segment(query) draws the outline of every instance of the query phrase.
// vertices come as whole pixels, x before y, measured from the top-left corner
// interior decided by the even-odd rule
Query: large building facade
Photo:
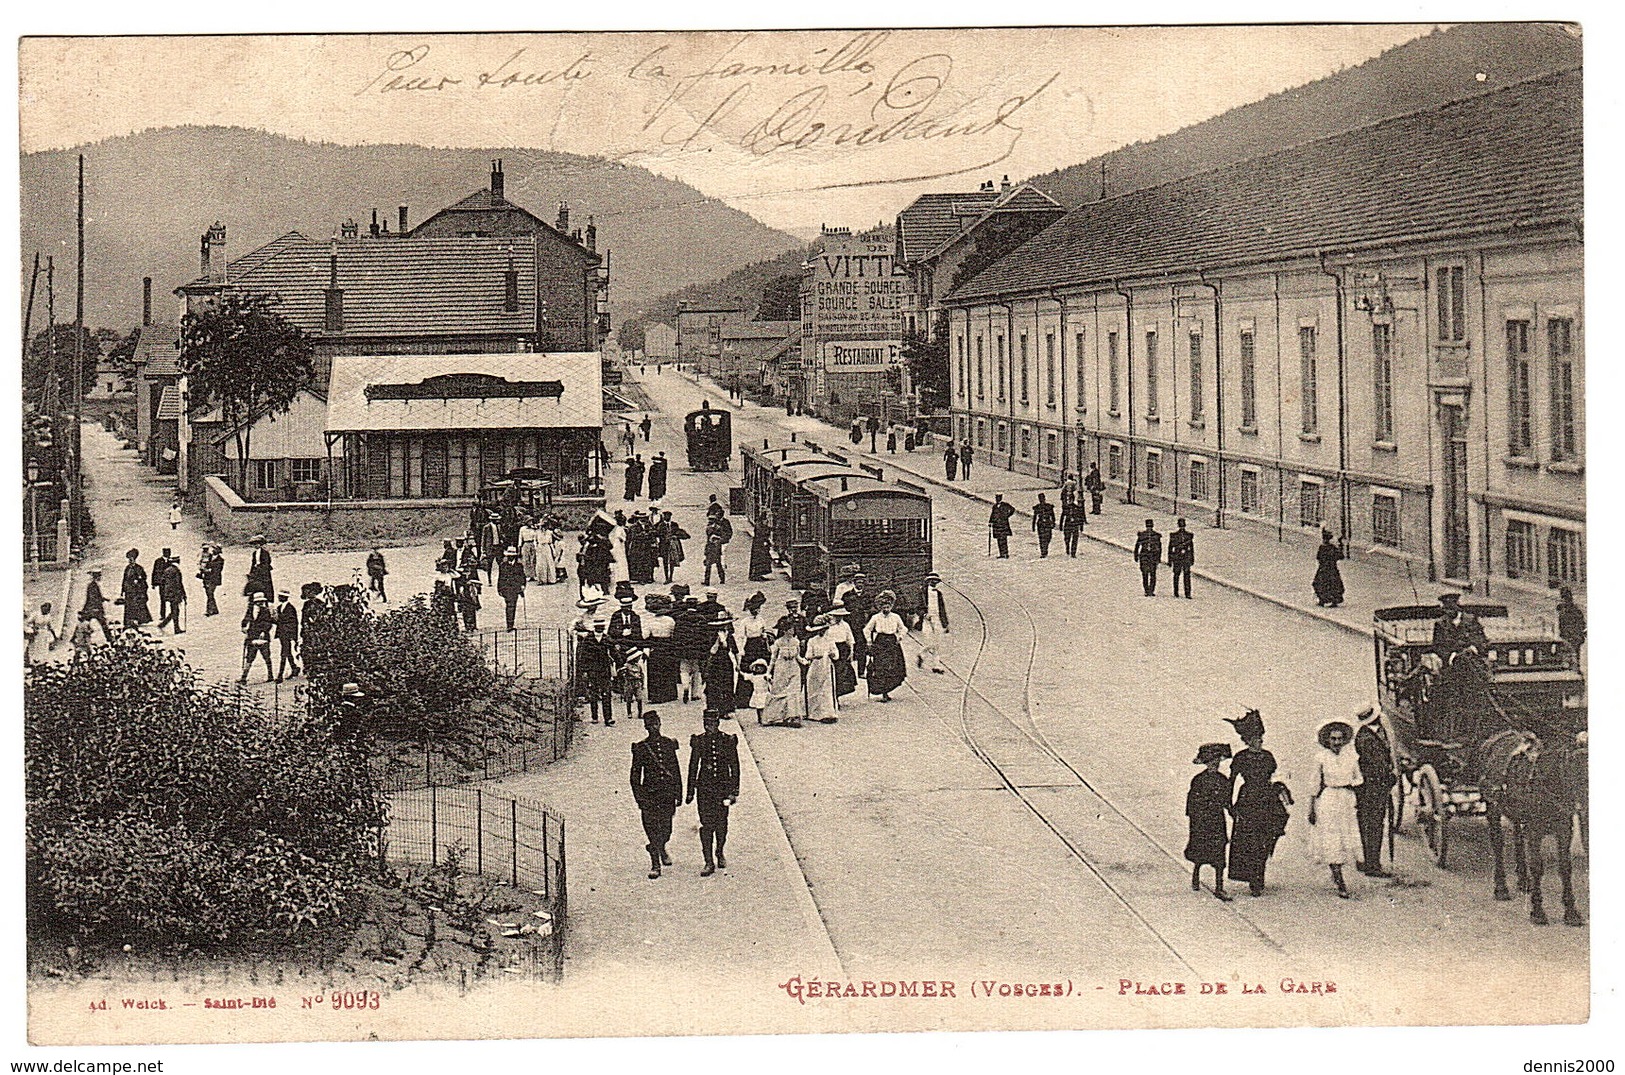
[[[1077,209],[950,294],[950,399],[957,433],[992,464],[1053,478],[1095,462],[1118,497],[1225,526],[1248,526],[1309,543],[1325,528],[1347,538],[1351,553],[1385,560],[1401,571],[1477,586],[1584,586],[1583,230],[1580,73],[1573,70]]]
[[[885,423],[912,417],[910,386],[903,354],[907,312],[912,305],[909,277],[897,266],[894,229],[886,226],[856,235],[850,229],[825,227],[804,265],[801,292],[801,399],[819,415],[841,425],[861,416]]]

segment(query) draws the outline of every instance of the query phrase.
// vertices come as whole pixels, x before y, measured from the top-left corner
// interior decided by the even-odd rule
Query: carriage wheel
[[[1408,778],[1404,771],[1396,768],[1395,775],[1395,782],[1390,792],[1390,808],[1389,827],[1391,835],[1404,832],[1405,809],[1412,787]]]
[[[1424,840],[1438,867],[1442,869],[1447,868],[1449,814],[1441,785],[1435,772],[1431,766],[1424,766],[1417,773],[1418,804],[1417,809],[1417,818]]]

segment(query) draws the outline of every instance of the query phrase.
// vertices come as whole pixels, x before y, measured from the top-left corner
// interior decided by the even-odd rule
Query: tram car
[[[748,446],[741,449],[743,480],[747,503],[747,513],[753,528],[767,527],[772,532],[780,521],[779,513],[783,489],[777,479],[779,467],[788,461],[829,462],[829,457],[794,441],[775,445],[766,443],[760,448]],[[777,547],[777,534],[771,532],[770,536]]]
[[[834,586],[835,576],[825,576],[822,583],[817,582],[822,570],[818,550],[816,520],[818,508],[814,487],[824,483],[867,478],[865,474],[832,457],[819,461],[797,461],[787,464],[776,478],[780,486],[780,515],[774,531],[776,551],[789,568],[792,584],[801,587],[820,585],[826,590]]]
[[[1373,628],[1375,669],[1381,718],[1391,745],[1396,776],[1390,821],[1392,831],[1401,831],[1409,809],[1432,856],[1441,868],[1446,867],[1451,820],[1486,813],[1474,757],[1486,740],[1509,728],[1531,731],[1540,736],[1571,735],[1586,728],[1585,687],[1577,655],[1548,621],[1514,621],[1505,606],[1461,603],[1460,608],[1478,619],[1488,643],[1480,661],[1464,653],[1447,663],[1434,646],[1434,628],[1441,606],[1401,606],[1375,610]]]
[[[808,584],[832,585],[842,564],[861,564],[871,594],[890,589],[897,594],[897,611],[911,620],[925,611],[925,576],[933,570],[931,497],[920,487],[858,475],[806,483],[812,499],[811,521],[816,549],[811,553]],[[792,577],[792,586],[802,584]]]
[[[703,402],[700,410],[689,413],[684,420],[689,468],[694,471],[726,471],[730,469],[732,453],[731,414],[725,410],[712,410],[708,402]]]

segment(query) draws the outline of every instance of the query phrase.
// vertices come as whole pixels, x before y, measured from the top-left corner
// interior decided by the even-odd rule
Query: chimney
[[[596,249],[596,229],[593,216],[589,215],[588,222],[585,233],[585,245],[587,250],[594,253]]]
[[[490,191],[495,200],[501,201],[505,199],[505,188],[502,161],[499,159],[492,162],[490,182]]]
[[[559,204],[556,228],[559,232],[568,234],[569,230],[569,207],[567,201],[561,200]]]
[[[200,238],[200,251],[199,274],[201,278],[207,279],[209,275],[209,245],[208,234],[204,233]]]
[[[207,250],[206,257],[209,280],[213,283],[222,283],[226,281],[227,266],[225,254],[226,228],[222,222],[216,221],[208,230],[206,237]]]
[[[343,334],[343,290],[338,287],[338,241],[334,240],[330,242],[328,287],[324,290],[325,302],[325,332],[332,335]]]
[[[518,273],[510,252],[508,266],[504,274],[504,301],[503,306],[504,312],[511,313],[517,312],[519,308],[519,300]]]
[[[408,208],[405,204],[398,207],[398,231],[401,235],[405,235],[408,231]]]
[[[340,237],[347,239],[354,239],[358,237],[359,231],[359,224],[351,218],[340,225]]]
[[[143,277],[143,303],[142,326],[152,325],[152,277]]]
[[[370,236],[377,239],[380,235],[380,228],[377,208],[372,209],[372,217],[370,227]]]
[[[1008,175],[1003,175],[1000,187],[1000,193],[1008,193],[1011,189],[1011,183]]]

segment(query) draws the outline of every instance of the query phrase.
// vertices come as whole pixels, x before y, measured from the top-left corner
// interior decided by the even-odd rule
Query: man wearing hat
[[[1434,651],[1447,665],[1456,654],[1474,645],[1481,654],[1488,649],[1487,638],[1483,628],[1477,617],[1460,606],[1460,595],[1455,592],[1447,592],[1439,596],[1440,611],[1433,628],[1432,642]]]
[[[1032,510],[1032,529],[1037,535],[1041,558],[1047,558],[1056,522],[1054,506],[1047,501],[1045,494],[1039,492],[1037,503]]]
[[[919,628],[920,632],[921,651],[917,656],[917,666],[928,669],[934,673],[945,673],[939,658],[941,636],[948,632],[948,620],[945,602],[940,588],[941,578],[937,572],[931,571],[925,576],[924,610],[921,615]]]
[[[990,511],[989,526],[992,537],[998,548],[998,557],[1002,559],[1009,558],[1008,542],[1012,534],[1011,519],[1015,513],[1014,507],[1003,499],[1002,494],[995,494],[995,501]]]
[[[1229,842],[1227,817],[1231,803],[1232,779],[1220,771],[1219,765],[1233,753],[1226,743],[1209,743],[1201,746],[1192,763],[1204,766],[1193,778],[1188,791],[1185,811],[1189,822],[1189,834],[1184,856],[1192,864],[1191,891],[1201,891],[1200,872],[1203,865],[1212,866],[1215,875],[1214,896],[1227,903],[1233,899],[1224,889],[1227,847]]]
[[[619,649],[643,639],[641,618],[634,608],[636,594],[630,582],[622,582],[616,585],[615,596],[619,607],[609,616],[607,634]]]
[[[1379,879],[1393,876],[1382,865],[1383,835],[1391,804],[1390,795],[1396,781],[1390,744],[1375,707],[1367,706],[1356,715],[1357,730],[1353,741],[1363,782],[1355,788],[1357,821],[1361,840],[1362,858],[1355,866],[1362,873]]]
[[[650,461],[647,472],[648,496],[651,501],[658,501],[663,499],[667,492],[668,469],[668,462],[664,451],[659,451],[654,459]]]
[[[156,630],[161,631],[165,625],[178,622],[174,616],[174,611],[171,606],[165,584],[169,572],[172,567],[172,550],[166,546],[154,560],[148,576],[150,587],[158,591],[158,603],[159,619]]]
[[[801,610],[801,604],[799,598],[792,596],[785,601],[786,611],[775,623],[774,634],[779,637],[791,634],[801,640],[805,640],[807,618]]]
[[[272,682],[274,678],[270,649],[271,636],[276,627],[276,621],[269,609],[267,599],[263,594],[255,593],[250,598],[250,606],[241,623],[241,628],[244,635],[244,657],[239,683],[245,683],[248,672],[255,659],[263,659],[266,669],[266,682]]]
[[[471,631],[476,630],[478,625],[478,612],[481,606],[480,598],[481,584],[478,578],[477,568],[472,566],[459,572],[454,584],[454,597],[456,605],[463,618],[465,629]]]
[[[180,558],[166,549],[166,569],[159,584],[161,597],[168,608],[165,619],[160,621],[160,630],[166,621],[173,623],[177,635],[184,632],[184,615],[187,597],[183,571],[180,565]]]
[[[364,717],[363,708],[366,696],[358,684],[354,682],[346,682],[341,688],[337,706],[335,736],[339,739],[353,739],[361,733]]]
[[[703,733],[691,736],[686,802],[698,802],[701,846],[705,864],[701,877],[711,876],[718,868],[726,869],[725,846],[728,830],[729,809],[739,796],[740,774],[736,735],[719,731],[720,712],[708,708],[702,716]]]
[[[282,682],[291,664],[292,676],[296,677],[301,673],[296,650],[300,633],[300,620],[298,610],[291,602],[289,592],[285,589],[278,592],[278,603],[275,610],[275,634],[280,647],[279,667],[275,681]]]
[[[645,473],[645,465],[640,455],[632,455],[626,460],[625,471],[625,483],[623,500],[634,501],[641,496]]]
[[[1191,600],[1191,573],[1195,559],[1194,536],[1187,528],[1186,518],[1178,518],[1176,524],[1176,529],[1168,536],[1167,547],[1167,560],[1172,570],[1173,584],[1173,593],[1176,598],[1181,596],[1181,581],[1183,580],[1184,597]]]
[[[608,620],[595,616],[588,631],[577,635],[576,672],[590,710],[592,724],[599,723],[601,712],[605,726],[614,726],[611,695],[614,669],[613,644],[607,634]]]
[[[516,547],[510,545],[504,549],[500,562],[497,567],[497,589],[505,604],[507,630],[514,631],[518,603],[523,597],[527,586],[523,566]]]
[[[220,614],[215,592],[223,582],[224,560],[220,546],[212,542],[203,544],[197,576],[202,583],[206,596],[205,616],[208,617]]]
[[[1154,597],[1157,583],[1160,563],[1163,553],[1162,535],[1154,529],[1154,520],[1147,518],[1145,522],[1145,529],[1137,533],[1133,554],[1140,568],[1144,595],[1148,597]]]
[[[649,879],[660,878],[662,865],[672,865],[666,848],[671,835],[673,815],[683,799],[683,776],[679,767],[677,742],[660,734],[661,721],[658,712],[648,709],[642,718],[648,733],[646,738],[631,744],[630,787],[640,812],[650,861]]]
[[[91,568],[88,573],[89,577],[85,589],[84,601],[80,611],[82,617],[99,624],[105,640],[109,644],[113,643],[107,620],[104,595],[99,582],[103,573],[101,568]]]

